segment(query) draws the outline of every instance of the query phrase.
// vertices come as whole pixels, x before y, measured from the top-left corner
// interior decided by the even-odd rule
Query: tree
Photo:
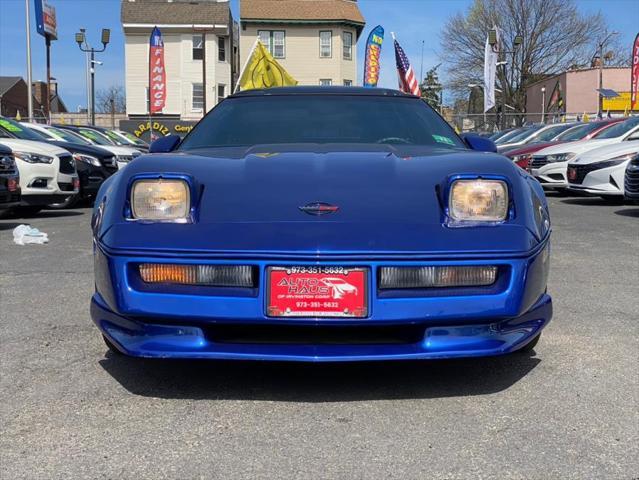
[[[588,66],[595,52],[597,42],[604,38],[608,31],[607,23],[601,14],[581,14],[572,0],[475,0],[467,12],[453,15],[445,25],[441,42],[442,49],[446,54],[449,88],[458,96],[468,96],[468,84],[483,84],[484,48],[488,31],[496,26],[500,30],[501,52],[500,61],[508,62],[506,67],[498,67],[496,85],[500,90],[498,104],[506,103],[520,112],[525,111],[525,95],[527,86],[546,76],[555,74],[576,65]],[[608,43],[607,50],[623,52],[613,40]],[[524,41],[518,48],[514,48],[513,41],[516,35],[521,35]],[[617,63],[626,63],[626,54],[614,55]]]
[[[124,90],[123,86],[116,85],[96,91],[96,104],[95,108],[97,113],[124,113],[126,109],[126,103]]]
[[[420,85],[421,96],[433,109],[439,110],[441,105],[441,97],[440,97],[443,87],[439,80],[437,70],[441,64],[430,69],[426,73],[426,75]]]

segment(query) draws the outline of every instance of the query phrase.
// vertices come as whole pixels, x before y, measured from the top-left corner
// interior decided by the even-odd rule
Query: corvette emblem
[[[333,205],[323,202],[313,202],[299,207],[300,210],[308,214],[317,216],[329,214],[334,213],[339,210],[338,206]]]

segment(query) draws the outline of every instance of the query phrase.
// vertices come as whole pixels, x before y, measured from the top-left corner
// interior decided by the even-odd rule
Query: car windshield
[[[530,136],[536,131],[542,127],[529,127],[524,129],[524,130],[519,132],[515,135],[509,138],[504,142],[501,143],[516,143],[524,140]]]
[[[117,145],[129,145],[129,143],[114,131],[107,129],[105,130],[101,130],[103,131],[99,132],[106,136],[110,140]]]
[[[495,142],[497,144],[506,143],[512,138],[513,138],[521,133],[525,130],[527,130],[527,128],[518,128],[513,130],[498,138]]]
[[[51,131],[54,134],[61,138],[66,142],[87,145],[91,145],[91,142],[88,141],[80,135],[75,134],[74,132],[54,127],[45,127],[47,131]]]
[[[539,133],[535,138],[535,142],[545,142],[549,141],[553,139],[562,132],[572,127],[569,123],[565,125],[559,125],[553,126]]]
[[[26,127],[15,121],[5,118],[0,118],[0,127],[7,132],[9,136],[24,140],[40,141],[47,140],[45,136],[33,130]]]
[[[492,134],[492,135],[489,136],[489,139],[496,141],[512,132],[513,130],[514,129],[510,129],[506,130],[502,130]]]
[[[126,138],[133,144],[141,146],[146,146],[147,144],[143,140],[138,138],[134,135],[128,132],[120,130],[116,131],[118,133]]]
[[[605,139],[616,138],[623,135],[633,129],[639,125],[639,116],[616,124],[611,127],[606,129],[594,136],[594,138],[599,139]]]
[[[450,148],[467,148],[451,127],[423,101],[409,97],[391,97],[366,95],[295,94],[229,98],[221,103],[202,119],[185,139],[179,149],[184,150],[208,147],[225,147],[248,146],[263,144],[347,144],[373,144],[426,145]]]
[[[588,123],[572,127],[566,131],[556,137],[556,141],[574,141],[583,139],[586,136],[597,129],[602,127],[601,123],[593,122],[595,123]]]
[[[91,129],[80,128],[76,131],[80,134],[91,141],[99,145],[107,146],[111,146],[115,144],[110,141],[107,137],[98,132]]]

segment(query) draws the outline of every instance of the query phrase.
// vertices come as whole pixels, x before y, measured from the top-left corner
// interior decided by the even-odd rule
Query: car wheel
[[[77,204],[80,199],[80,194],[75,194],[77,195],[72,195],[68,197],[63,201],[58,203],[48,205],[47,208],[54,209],[62,209],[71,208]]]
[[[601,198],[607,203],[614,205],[623,205],[624,203],[624,197],[622,196],[606,195],[601,195]]]
[[[19,207],[16,207],[15,212],[18,216],[25,217],[30,217],[35,215],[39,213],[44,207],[42,206],[23,206]]]
[[[523,347],[520,349],[516,351],[519,352],[524,353],[531,352],[535,348],[539,341],[541,336],[540,332],[537,336]]]
[[[119,350],[117,348],[105,335],[102,335],[104,341],[110,352],[117,355],[123,355],[123,353]]]

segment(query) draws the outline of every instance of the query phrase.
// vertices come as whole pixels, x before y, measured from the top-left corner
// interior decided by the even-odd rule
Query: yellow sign
[[[261,42],[257,41],[255,46],[239,81],[242,90],[289,86],[297,85],[298,82],[274,59],[267,49]]]
[[[623,111],[627,110],[630,111],[630,92],[618,92],[620,96],[612,98],[604,98],[602,106],[604,111],[610,110],[613,111]],[[639,111],[639,105],[638,103],[632,111]]]

